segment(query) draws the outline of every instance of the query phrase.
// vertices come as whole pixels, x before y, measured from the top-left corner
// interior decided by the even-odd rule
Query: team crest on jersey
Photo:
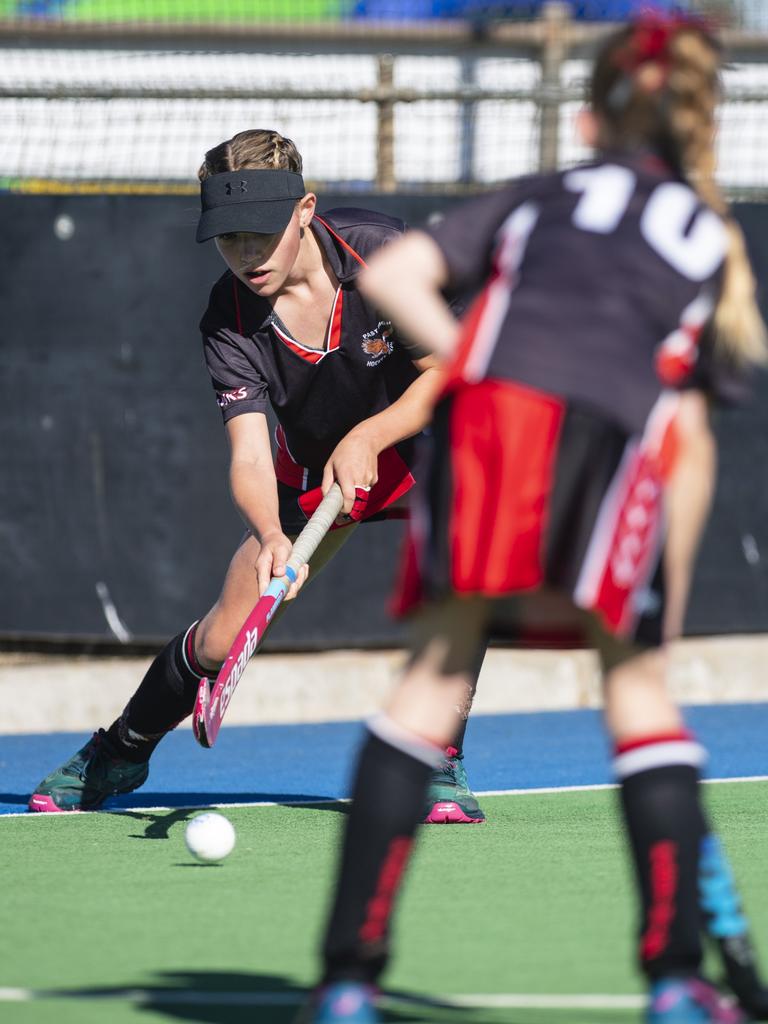
[[[362,345],[363,352],[371,357],[367,363],[367,367],[376,366],[393,351],[394,344],[391,339],[394,329],[390,321],[379,321],[375,329],[363,334]]]

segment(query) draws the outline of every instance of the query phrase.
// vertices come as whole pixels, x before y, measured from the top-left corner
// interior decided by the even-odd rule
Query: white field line
[[[0,1002],[14,1003],[47,1000],[123,1001],[151,1005],[276,1006],[301,1004],[307,996],[301,992],[220,992],[185,990],[147,989],[116,989],[107,991],[10,988],[0,988]],[[413,1005],[452,1008],[480,1008],[618,1010],[635,1010],[644,1007],[646,999],[640,995],[572,994],[553,995],[541,994],[468,994],[445,996],[439,999],[392,996],[385,993],[381,1001],[388,1004]]]
[[[307,807],[350,802],[349,798],[329,798],[294,800],[214,803],[168,806],[136,806],[93,812],[57,812],[31,813],[27,811],[19,812],[0,813],[0,821],[9,818],[37,819],[66,817],[71,818],[78,818],[84,813],[106,813],[115,814],[183,811],[207,808],[226,809],[285,806]],[[475,791],[476,797],[521,796],[587,792],[618,789],[617,783],[574,786],[527,788],[483,791]],[[734,777],[701,780],[706,785],[764,782],[768,781],[768,774],[758,776]]]

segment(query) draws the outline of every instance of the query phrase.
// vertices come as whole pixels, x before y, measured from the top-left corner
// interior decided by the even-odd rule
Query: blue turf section
[[[361,729],[360,723],[334,723],[313,725],[237,727],[225,726],[213,751],[198,748],[188,727],[181,727],[158,748],[147,785],[137,793],[111,801],[108,806],[177,806],[267,800],[307,800],[348,795],[348,780]],[[473,789],[480,790],[599,784],[611,781],[608,748],[597,711],[569,711],[528,714],[477,716],[470,721],[466,742],[466,761]],[[693,707],[686,709],[687,722],[710,751],[709,778],[768,775],[764,738],[768,733],[768,704]],[[24,810],[30,792],[43,775],[73,753],[86,739],[78,733],[0,737],[0,814]]]

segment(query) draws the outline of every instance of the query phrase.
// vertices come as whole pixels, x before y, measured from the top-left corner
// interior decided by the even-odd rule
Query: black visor
[[[201,182],[201,213],[196,235],[197,242],[203,242],[221,234],[243,232],[274,234],[283,230],[290,221],[297,200],[306,195],[302,174],[284,170],[243,170],[215,174]]]

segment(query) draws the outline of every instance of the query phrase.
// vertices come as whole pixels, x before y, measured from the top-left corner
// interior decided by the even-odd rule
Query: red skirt
[[[395,612],[404,615],[425,600],[436,600],[450,593],[501,598],[554,588],[565,593],[576,606],[596,613],[606,628],[615,635],[659,643],[663,598],[656,581],[663,539],[663,483],[673,459],[676,395],[662,394],[641,436],[634,438],[593,410],[508,381],[487,380],[461,385],[438,404],[429,445],[416,474],[418,481]]]

